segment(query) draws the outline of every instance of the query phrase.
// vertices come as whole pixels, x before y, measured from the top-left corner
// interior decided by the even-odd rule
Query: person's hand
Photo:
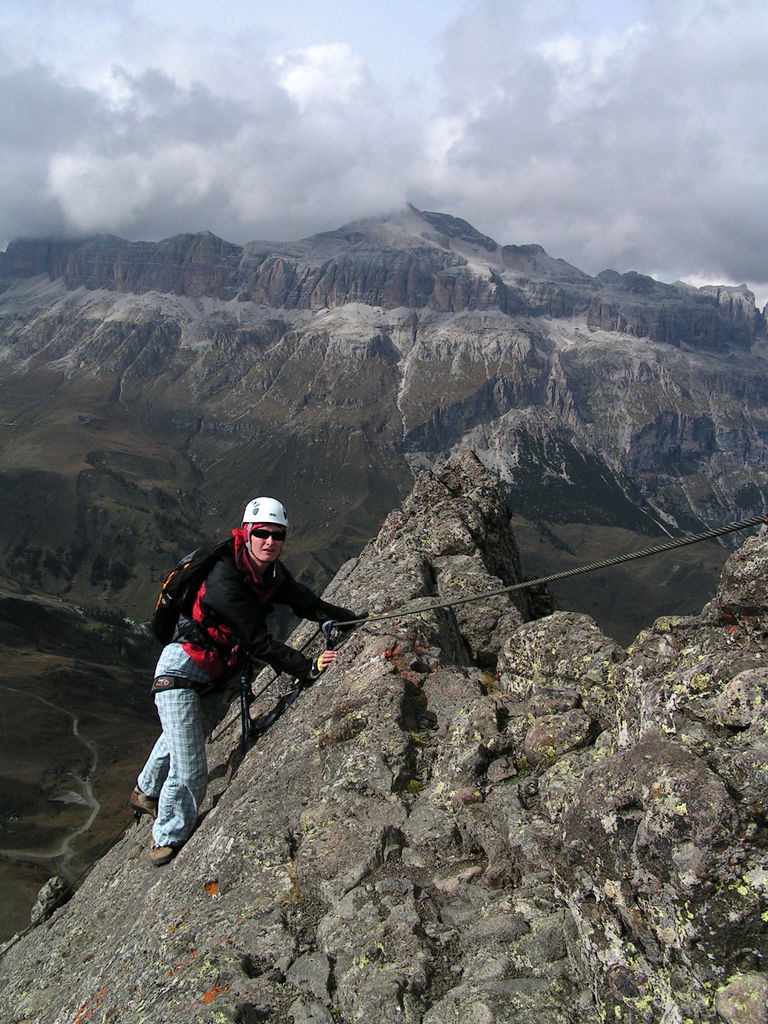
[[[317,658],[313,662],[307,678],[307,682],[311,683],[317,680],[322,673],[333,663],[337,656],[337,652],[333,650],[326,650]]]
[[[321,672],[328,668],[332,662],[336,659],[338,653],[334,650],[325,650],[319,657],[316,662],[317,667]]]

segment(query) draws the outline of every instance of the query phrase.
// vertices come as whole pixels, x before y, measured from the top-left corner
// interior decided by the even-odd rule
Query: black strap
[[[250,706],[254,699],[251,687],[251,666],[249,660],[241,673],[240,702],[241,700],[241,749],[245,754],[250,734],[251,727],[250,710]]]
[[[257,719],[250,722],[249,736],[253,738],[256,738],[270,728],[273,723],[291,706],[301,693],[305,686],[305,682],[301,679],[292,690],[280,697],[273,708],[266,714]]]

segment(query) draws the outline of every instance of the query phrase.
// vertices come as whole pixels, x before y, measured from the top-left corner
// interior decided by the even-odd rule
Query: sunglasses
[[[250,531],[250,536],[254,536],[262,540],[265,540],[271,538],[276,542],[283,542],[286,537],[286,531],[272,531],[265,529],[255,528]]]

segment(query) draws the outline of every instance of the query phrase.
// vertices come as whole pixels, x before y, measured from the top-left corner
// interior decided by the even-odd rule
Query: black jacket
[[[185,629],[189,628],[190,620],[181,617],[178,629],[178,641],[182,642],[188,655],[215,679],[233,674],[243,656],[257,658],[279,671],[298,677],[305,677],[311,669],[311,661],[294,649],[274,639],[267,630],[266,619],[274,604],[285,604],[299,617],[320,623],[330,619],[342,622],[357,618],[354,612],[324,601],[295,579],[279,561],[272,564],[260,580],[256,580],[246,563],[243,549],[236,536],[235,553],[229,552],[215,564],[199,591],[190,617],[202,631],[203,637],[199,643],[195,637],[184,640]]]

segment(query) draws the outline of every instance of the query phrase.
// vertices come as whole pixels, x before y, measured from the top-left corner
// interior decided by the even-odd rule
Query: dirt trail
[[[74,855],[72,845],[75,839],[90,828],[100,809],[100,805],[93,792],[91,781],[98,764],[98,750],[95,744],[79,732],[79,717],[69,710],[61,707],[42,697],[1,683],[0,688],[41,702],[57,712],[70,718],[72,722],[72,733],[76,740],[88,749],[90,756],[90,763],[85,777],[75,778],[78,791],[68,791],[55,798],[67,803],[76,803],[91,809],[87,819],[83,824],[66,834],[54,849],[42,850],[34,848],[24,849],[12,849],[0,848],[0,854],[9,857],[37,861],[50,861],[62,858],[61,867],[65,870]]]

